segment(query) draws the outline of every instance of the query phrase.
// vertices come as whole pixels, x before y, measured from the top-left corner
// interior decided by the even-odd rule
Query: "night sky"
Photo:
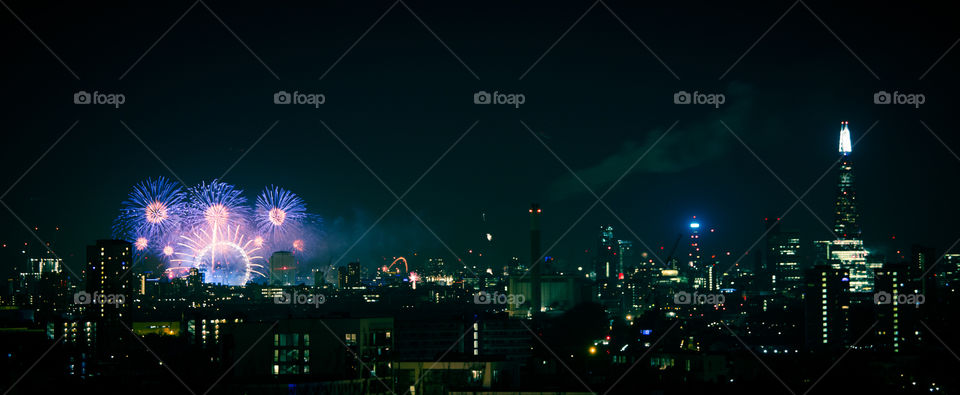
[[[189,1],[129,3],[53,3],[4,0],[0,15],[3,128],[0,167],[0,200],[44,238],[56,238],[55,251],[73,268],[82,265],[85,245],[110,236],[110,225],[132,185],[151,176],[178,177],[191,185],[217,178],[237,162],[223,180],[244,189],[250,199],[266,185],[278,184],[303,196],[310,211],[323,217],[326,236],[313,247],[315,265],[359,259],[371,268],[385,257],[453,255],[400,203],[344,258],[344,251],[396,201],[377,176],[399,196],[476,122],[474,126],[403,200],[461,259],[481,251],[497,266],[512,256],[528,257],[527,209],[532,201],[543,206],[544,249],[553,244],[596,199],[565,168],[570,166],[599,196],[676,121],[676,125],[604,199],[617,216],[598,204],[550,252],[568,266],[587,265],[600,224],[613,224],[619,238],[633,240],[620,218],[650,247],[669,246],[693,215],[717,232],[704,241],[705,248],[743,252],[761,235],[763,217],[778,217],[797,200],[777,178],[799,195],[831,168],[803,201],[831,227],[839,122],[849,121],[854,140],[876,125],[853,149],[856,184],[866,247],[889,256],[916,243],[937,247],[940,254],[957,239],[956,176],[960,161],[949,149],[960,151],[954,116],[960,49],[948,51],[960,36],[955,14],[932,3],[883,10],[871,2],[809,2],[707,3],[558,2],[321,2],[245,3],[214,1],[198,4]],[[784,228],[800,231],[804,244],[832,236],[801,203],[784,218]],[[0,239],[11,246],[35,240],[9,210],[0,208]],[[125,94],[123,106],[74,105],[72,96],[78,90]],[[480,90],[525,94],[523,106],[474,105],[473,93]],[[321,107],[273,104],[273,93],[279,90],[325,94]],[[673,104],[673,94],[679,90],[725,94],[721,107]],[[923,106],[873,104],[873,93],[881,90],[925,94]],[[77,125],[20,180],[22,174],[77,121]],[[6,249],[2,270],[13,270],[15,255]],[[737,136],[773,170],[773,175],[737,140]],[[493,234],[491,247],[481,238]]]

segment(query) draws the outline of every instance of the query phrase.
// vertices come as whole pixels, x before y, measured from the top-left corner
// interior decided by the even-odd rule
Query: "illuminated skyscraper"
[[[132,276],[128,274],[133,262],[133,247],[130,242],[119,240],[98,240],[94,246],[87,246],[87,262],[85,272],[86,292],[74,296],[74,302],[83,306],[88,319],[96,325],[90,329],[95,331],[95,348],[97,355],[111,362],[122,353],[121,345],[127,342],[130,335],[127,328],[132,325],[131,312],[133,294],[131,282]]]
[[[338,267],[338,285],[341,290],[362,288],[362,284],[360,276],[360,262],[351,262],[346,266]]]
[[[619,255],[620,247],[618,242],[614,237],[614,231],[612,226],[601,226],[600,236],[598,239],[594,268],[596,283],[597,296],[601,304],[612,311],[619,311],[621,306],[622,298],[622,292],[620,274],[622,271],[620,266],[621,260]]]
[[[603,280],[617,276],[619,260],[617,254],[619,247],[614,237],[612,226],[602,226],[597,246],[597,255],[595,263],[595,272],[597,280]]]
[[[761,272],[764,277],[764,286],[769,285],[770,291],[782,294],[795,295],[803,281],[800,265],[800,241],[798,232],[782,231],[780,227],[780,218],[767,218],[766,223],[768,234],[766,242],[766,262]]]
[[[843,122],[840,137],[839,151],[841,155],[839,183],[835,206],[835,218],[834,231],[841,240],[859,240],[861,235],[859,224],[859,214],[857,210],[854,183],[853,165],[851,160],[852,146],[848,122]]]
[[[839,146],[840,159],[839,178],[834,214],[834,232],[837,239],[829,242],[818,243],[818,247],[827,249],[819,254],[828,258],[829,265],[837,269],[846,269],[849,273],[850,279],[849,284],[852,292],[873,292],[873,274],[866,262],[867,252],[864,248],[859,221],[859,213],[857,209],[852,160],[850,156],[852,152],[851,134],[847,122],[843,122],[840,133]]]
[[[693,220],[689,225],[690,234],[689,235],[689,248],[686,260],[682,262],[680,272],[686,276],[692,284],[695,289],[707,289],[712,281],[709,277],[710,273],[703,259],[704,253],[701,242],[701,235],[700,231],[701,225],[694,215]]]
[[[286,286],[293,285],[297,267],[297,263],[293,254],[288,251],[276,251],[271,255],[269,263],[270,265],[270,285],[281,285]]]
[[[805,336],[806,345],[810,350],[831,349],[839,349],[849,344],[849,307],[850,299],[848,282],[850,281],[849,274],[846,270],[832,268],[827,266],[818,265],[806,272],[803,302],[804,306]]]

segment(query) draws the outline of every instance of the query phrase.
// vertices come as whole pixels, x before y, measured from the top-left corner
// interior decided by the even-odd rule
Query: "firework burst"
[[[187,275],[193,268],[204,274],[204,282],[231,285],[244,285],[256,277],[266,277],[262,256],[270,251],[291,249],[302,254],[305,250],[305,240],[315,240],[308,225],[320,219],[307,213],[304,201],[289,191],[273,186],[266,188],[256,201],[256,205],[250,207],[241,190],[232,185],[215,180],[185,190],[164,178],[147,180],[137,185],[124,203],[121,212],[114,224],[115,237],[132,242],[139,256],[154,255],[167,264],[166,274],[171,278]]]
[[[257,227],[261,233],[275,239],[299,228],[308,216],[304,201],[297,195],[287,190],[272,186],[265,189],[257,198],[255,216]]]
[[[215,228],[228,228],[242,224],[247,212],[245,205],[247,199],[242,196],[242,191],[229,184],[215,180],[209,184],[205,183],[191,189],[191,199],[189,204],[190,214],[195,224],[199,220]]]
[[[181,240],[177,245],[183,248],[183,252],[175,252],[176,258],[170,259],[171,262],[199,269],[204,274],[206,282],[234,285],[242,285],[251,280],[253,276],[266,276],[263,272],[264,266],[258,262],[264,258],[255,254],[261,249],[255,245],[254,240],[247,240],[240,232],[240,227],[236,226],[233,231],[225,231],[218,235],[202,228],[189,235],[181,235]]]
[[[136,185],[126,201],[122,203],[121,213],[114,222],[113,231],[115,237],[130,240],[138,240],[142,237],[146,240],[155,239],[162,234],[177,228],[182,220],[186,209],[183,191],[178,184],[170,181],[163,177],[148,179]]]

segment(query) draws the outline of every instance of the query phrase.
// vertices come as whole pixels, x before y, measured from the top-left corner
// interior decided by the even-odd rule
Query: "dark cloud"
[[[633,165],[639,158],[643,157],[629,173],[676,173],[718,159],[739,144],[721,122],[726,123],[743,141],[749,141],[757,136],[758,131],[746,127],[746,121],[753,115],[752,88],[741,83],[731,83],[725,91],[726,102],[715,110],[707,105],[688,105],[684,110],[697,111],[706,111],[706,115],[694,122],[682,119],[664,136],[667,126],[647,131],[642,142],[630,140],[623,143],[619,151],[586,168],[575,170],[578,176],[599,195]],[[565,198],[588,192],[578,180],[568,173],[553,182],[551,188],[553,195],[559,198]]]

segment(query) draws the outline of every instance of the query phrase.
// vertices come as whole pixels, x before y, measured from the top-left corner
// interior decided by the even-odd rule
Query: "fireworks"
[[[244,206],[246,199],[242,195],[242,190],[237,189],[232,185],[215,180],[208,184],[204,183],[191,189],[190,212],[194,220],[201,219],[216,229],[236,225],[242,225],[247,210]]]
[[[272,238],[277,238],[297,229],[307,218],[306,207],[302,199],[290,191],[272,186],[265,189],[257,198],[255,215],[257,226],[261,233]]]
[[[170,261],[175,263],[184,264],[193,267],[204,273],[206,282],[239,285],[246,284],[253,275],[266,276],[261,272],[263,265],[255,263],[263,257],[252,255],[260,249],[253,245],[253,240],[244,241],[244,236],[240,234],[240,229],[238,225],[233,232],[225,231],[222,235],[217,235],[202,228],[190,235],[180,235],[182,241],[177,245],[184,248],[184,252],[176,252],[177,258]]]
[[[177,227],[185,213],[184,195],[183,191],[177,184],[162,177],[155,179],[148,179],[136,185],[126,201],[122,203],[121,213],[115,221],[113,227],[114,237],[137,241],[139,250],[146,248],[146,242],[141,249],[139,239],[150,240]]]
[[[114,237],[131,241],[139,254],[155,254],[171,265],[166,271],[170,278],[186,275],[194,268],[203,273],[205,282],[229,285],[243,285],[257,277],[265,277],[263,256],[269,251],[291,249],[299,253],[304,252],[306,236],[310,236],[307,225],[310,218],[303,200],[292,192],[273,186],[265,189],[257,198],[255,207],[249,207],[241,189],[218,180],[185,189],[163,177],[144,181],[134,187],[114,223]]]

